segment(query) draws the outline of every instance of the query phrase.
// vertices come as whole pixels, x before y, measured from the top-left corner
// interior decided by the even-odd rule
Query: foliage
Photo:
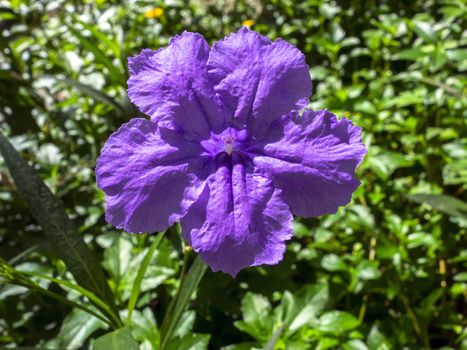
[[[165,349],[423,349],[454,349],[467,347],[467,332],[464,318],[467,289],[465,236],[467,225],[465,197],[467,175],[466,100],[467,39],[464,31],[467,7],[462,0],[420,1],[327,1],[323,0],[223,1],[71,1],[0,0],[0,121],[2,130],[0,168],[0,345],[77,349],[119,347],[149,349],[160,347],[161,333],[171,330]],[[280,37],[297,45],[306,55],[314,85],[311,108],[328,108],[362,126],[369,153],[358,172],[362,183],[351,204],[332,215],[311,219],[295,219],[295,238],[289,243],[284,261],[278,266],[251,268],[241,272],[236,279],[207,270],[192,301],[187,290],[178,288],[180,284],[195,288],[203,271],[187,275],[182,284],[180,263],[185,255],[183,269],[195,259],[185,251],[178,226],[163,235],[127,235],[104,223],[103,194],[95,187],[94,162],[109,134],[138,112],[126,97],[127,57],[144,49],[165,46],[172,36],[185,30],[201,32],[211,43],[238,29],[246,20],[249,26],[273,39]],[[176,319],[162,319],[173,312],[172,299],[181,302]],[[81,257],[92,272],[86,276],[74,258]],[[23,174],[38,173],[33,181],[29,174],[18,180],[18,166]],[[7,145],[9,140],[22,158]]]

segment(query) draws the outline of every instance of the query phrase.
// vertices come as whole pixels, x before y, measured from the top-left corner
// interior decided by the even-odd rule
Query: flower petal
[[[175,131],[159,128],[151,121],[140,118],[134,118],[124,125],[108,139],[97,161],[96,174],[98,187],[104,191],[106,198],[106,220],[116,227],[133,233],[161,231],[167,228],[182,217],[190,206],[199,196],[203,188],[207,160],[198,154],[202,151],[197,143],[184,140]]]
[[[171,123],[199,139],[204,139],[208,137],[211,130],[215,132],[221,131],[224,124],[224,117],[211,83],[208,78],[206,65],[210,48],[201,34],[186,32],[172,39],[168,47],[155,51],[145,49],[138,55],[129,59],[129,68],[131,76],[128,82],[128,93],[131,101],[144,113],[149,115],[153,121]]]
[[[225,153],[217,158],[216,171],[208,180],[201,196],[181,221],[184,237],[205,262],[215,271],[221,270],[234,276],[243,268],[263,264],[276,264],[281,260],[285,251],[285,241],[292,237],[292,216],[288,207],[281,199],[279,190],[275,189],[270,180],[264,177],[254,174],[251,164],[247,165],[236,153],[230,157]]]
[[[275,119],[294,110],[300,110],[306,106],[312,91],[312,85],[309,73],[309,68],[305,61],[304,55],[294,46],[281,39],[272,42],[268,39],[245,27],[223,40],[215,43],[209,55],[208,66],[209,77],[213,83],[221,101],[225,104],[230,115],[234,116],[232,122],[241,124],[248,123],[250,128],[255,130],[262,129]]]
[[[361,128],[354,126],[348,119],[342,118],[338,121],[336,116],[325,110],[321,111],[305,111],[301,117],[296,113],[283,117],[274,124],[270,126],[267,138],[257,145],[253,162],[266,176],[272,176],[275,186],[282,189],[284,199],[294,214],[305,217],[312,217],[335,212],[339,206],[347,204],[351,199],[352,194],[360,183],[355,175],[355,171],[367,152],[361,138]]]

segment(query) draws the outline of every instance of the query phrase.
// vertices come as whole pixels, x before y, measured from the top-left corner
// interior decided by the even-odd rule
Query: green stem
[[[36,292],[43,294],[56,300],[64,304],[74,307],[78,308],[99,319],[106,323],[115,329],[119,327],[111,320],[110,320],[89,308],[85,306],[70,300],[58,294],[43,288],[38,285],[26,283],[19,281],[7,280],[4,282],[24,287]]]
[[[135,280],[133,286],[130,298],[128,305],[128,314],[126,322],[127,325],[130,325],[133,312],[135,308],[141,290],[141,286],[144,276],[156,250],[158,247],[163,237],[164,237],[165,231],[158,234],[158,235],[151,245],[139,269]]]
[[[184,254],[183,263],[180,275],[180,285],[184,279],[186,273],[188,262],[189,256],[192,250],[193,249],[189,246],[187,244],[184,248]]]
[[[198,255],[188,272],[185,273],[188,259],[191,249],[184,248],[184,261],[180,278],[180,285],[176,295],[170,304],[163,321],[160,332],[160,350],[164,350],[169,343],[184,311],[192,295],[196,290],[207,268]]]

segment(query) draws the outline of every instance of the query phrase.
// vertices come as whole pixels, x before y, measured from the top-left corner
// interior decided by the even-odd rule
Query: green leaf
[[[359,325],[358,319],[351,314],[347,312],[341,311],[330,311],[321,316],[317,327],[320,331],[328,333],[340,334],[340,333],[351,330],[355,328]]]
[[[338,255],[334,254],[328,254],[323,257],[321,261],[321,266],[325,269],[329,271],[343,271],[347,270],[347,265]]]
[[[432,23],[425,22],[419,21],[414,21],[414,29],[418,36],[420,36],[425,42],[430,43],[435,43],[437,40],[437,34]]]
[[[357,266],[356,271],[358,278],[362,279],[363,280],[371,280],[378,279],[381,275],[381,273],[378,268],[378,262],[376,261],[362,260]]]
[[[176,296],[172,301],[164,317],[161,328],[160,335],[160,350],[165,350],[170,341],[190,298],[196,289],[207,268],[198,255],[182,281]]]
[[[118,69],[112,61],[112,60],[108,58],[106,54],[102,52],[98,46],[81,34],[78,30],[74,28],[69,24],[65,23],[65,24],[69,31],[73,35],[78,39],[82,47],[87,50],[91,52],[94,56],[95,60],[105,66],[109,70],[110,74],[110,78],[115,82],[124,86],[125,84],[125,79],[124,75],[123,70]]]
[[[467,282],[467,272],[461,272],[459,273],[458,273],[453,277],[454,281],[463,282]]]
[[[335,338],[326,337],[322,337],[319,342],[316,348],[316,350],[323,350],[331,348],[339,344],[339,340]]]
[[[275,347],[285,328],[285,324],[283,324],[275,330],[271,337],[266,344],[263,349],[264,350],[274,350]]]
[[[76,280],[78,284],[92,292],[109,304],[116,314],[113,296],[107,283],[106,278],[98,260],[85,243],[83,239],[69,219],[60,201],[56,199],[49,189],[42,180],[19,154],[0,131],[0,152],[3,156],[19,192],[28,205],[33,217],[39,222],[47,238],[55,247],[57,253],[64,262]]]
[[[66,316],[58,334],[54,339],[46,343],[46,348],[66,348],[75,349],[80,348],[93,333],[98,329],[107,328],[105,323],[98,319],[79,309],[74,309],[71,313]]]
[[[411,49],[406,49],[399,52],[395,55],[394,54],[394,59],[417,60],[418,58],[426,56],[425,52],[419,48],[413,48]]]
[[[368,348],[364,342],[362,340],[358,339],[351,339],[343,344],[342,346],[343,350],[368,350]]]
[[[105,103],[114,108],[118,115],[123,116],[129,115],[130,111],[126,109],[118,103],[115,99],[111,97],[99,90],[94,89],[92,86],[70,79],[66,78],[64,79],[56,79],[57,81],[65,83],[74,87],[86,95],[100,102]]]
[[[261,295],[248,292],[242,300],[241,309],[243,317],[243,321],[238,321],[234,323],[235,327],[249,334],[254,338],[258,340],[265,341],[273,334],[273,327],[272,308],[267,298]]]
[[[23,273],[26,275],[34,276],[39,278],[48,280],[56,283],[63,287],[73,290],[77,292],[81,295],[88,298],[102,313],[108,317],[111,322],[119,323],[119,319],[118,317],[109,306],[109,305],[100,299],[93,293],[80,286],[70,282],[39,273],[31,271],[24,271]]]
[[[206,334],[187,334],[181,338],[176,338],[172,339],[169,345],[167,346],[167,350],[206,350],[210,339],[210,335]]]
[[[229,345],[221,348],[221,350],[252,350],[261,349],[260,345],[259,343],[251,342],[244,342],[246,343],[241,343]]]
[[[158,349],[159,341],[159,331],[157,323],[152,310],[148,306],[141,311],[134,310],[132,318],[131,326],[132,334],[136,341],[143,343],[144,342],[148,342],[151,344],[151,348]],[[126,310],[121,313],[125,314]],[[143,350],[144,348],[142,345],[141,347]]]
[[[132,292],[134,292],[135,282],[147,252],[150,248],[150,246],[146,248],[140,247],[136,249],[133,237],[114,232],[109,236],[111,243],[105,250],[102,264],[109,273],[111,277],[111,284],[119,302],[129,302]],[[140,289],[139,294],[155,288],[161,284],[174,274],[174,269],[162,266],[164,257],[162,252],[163,246],[163,240],[153,255],[152,261],[157,258],[158,264],[149,264],[138,288]]]
[[[178,321],[176,332],[175,330],[172,336],[182,338],[186,335],[192,330],[196,316],[196,312],[190,310],[184,311],[180,319],[179,323]]]
[[[389,350],[392,348],[390,343],[384,334],[380,331],[379,327],[375,324],[374,324],[371,329],[368,335],[367,342],[368,346],[370,350]]]
[[[437,243],[435,238],[431,234],[422,232],[416,232],[409,234],[407,237],[407,248],[412,249],[412,248],[416,248],[421,246],[425,246],[431,248],[435,248]]]
[[[447,50],[446,53],[448,58],[455,61],[461,62],[465,62],[467,59],[467,49],[454,49],[452,50]]]
[[[445,165],[442,172],[444,184],[449,185],[454,185],[467,184],[467,159],[458,159],[460,160],[455,160],[450,163]]]
[[[121,48],[118,42],[114,40],[111,39],[107,34],[100,31],[97,26],[86,23],[76,18],[72,19],[77,22],[81,25],[86,29],[90,31],[92,35],[96,40],[97,41],[104,45],[110,50],[111,50],[113,55],[118,58],[121,54]]]
[[[321,285],[312,285],[304,287],[293,296],[294,302],[293,308],[288,312],[286,320],[288,325],[286,334],[290,335],[309,322],[319,316],[326,306],[329,299],[329,293],[327,284],[323,284]]]
[[[425,203],[429,205],[435,209],[447,214],[451,216],[455,216],[465,218],[467,218],[467,204],[464,202],[454,197],[447,195],[418,194],[410,195],[407,197],[411,200],[421,204]]]
[[[269,302],[267,298],[261,295],[248,292],[245,296],[242,301],[241,308],[244,320],[249,323],[261,320],[268,316],[272,310]]]
[[[62,303],[82,310],[93,316],[111,324],[109,320],[108,320],[92,309],[82,304],[66,298],[61,295],[51,291],[41,286],[34,281],[30,279],[26,273],[19,271],[15,269],[3,260],[0,257],[0,276],[4,282],[23,287],[42,294],[52,298]]]
[[[97,339],[94,343],[93,350],[110,350],[108,349],[117,350],[140,350],[139,345],[133,337],[129,328],[127,327],[122,328],[107,334]]]
[[[386,180],[398,169],[412,166],[413,162],[404,155],[400,153],[392,151],[384,151],[379,154],[369,157],[368,161],[371,167],[375,172],[381,179]]]
[[[157,237],[152,243],[141,264],[134,282],[127,308],[128,310],[127,325],[131,324],[131,317],[140,293],[142,281],[149,265],[156,250],[164,235],[164,233],[160,233]]]

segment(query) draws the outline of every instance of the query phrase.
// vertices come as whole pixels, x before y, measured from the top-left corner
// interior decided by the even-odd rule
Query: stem
[[[359,312],[359,316],[358,318],[361,324],[363,322],[366,312],[369,299],[369,294],[365,293],[363,297],[362,304]],[[369,258],[370,261],[373,261],[375,259],[376,249],[375,251],[376,245],[376,238],[372,237],[370,241]]]
[[[424,77],[420,78],[419,80],[422,82],[432,86],[440,88],[444,90],[450,94],[454,96],[460,97],[464,96],[462,92],[455,89],[446,84],[438,82],[432,79]]]
[[[180,277],[180,284],[176,295],[170,304],[167,310],[163,320],[160,332],[160,350],[164,350],[169,343],[171,338],[192,295],[196,290],[207,268],[207,267],[198,256],[188,271],[189,272],[185,272],[189,255],[191,249],[184,248],[184,261]]]
[[[58,301],[68,305],[74,307],[78,308],[84,311],[106,323],[114,329],[118,329],[119,325],[114,321],[103,316],[91,309],[86,306],[80,304],[76,302],[70,300],[56,293],[43,288],[38,285],[26,283],[21,281],[7,280],[4,282],[24,287],[36,292],[43,294]]]
[[[157,238],[153,242],[148,250],[148,251],[141,264],[134,282],[130,298],[128,304],[127,311],[128,309],[128,314],[126,322],[128,326],[131,324],[131,318],[141,291],[141,285],[145,274],[150,264],[154,254],[160,243],[166,231],[159,233]]]
[[[405,294],[401,291],[399,295],[405,307],[406,307],[407,313],[412,322],[413,327],[417,335],[422,342],[424,346],[425,349],[430,349],[429,341],[425,333],[422,329],[416,315],[410,306],[410,303],[408,299]]]
[[[193,249],[189,246],[187,244],[184,248],[184,254],[183,263],[180,275],[180,285],[181,285],[183,281],[186,274],[187,267],[188,263],[189,256],[192,250]],[[178,293],[180,290],[179,288]]]

